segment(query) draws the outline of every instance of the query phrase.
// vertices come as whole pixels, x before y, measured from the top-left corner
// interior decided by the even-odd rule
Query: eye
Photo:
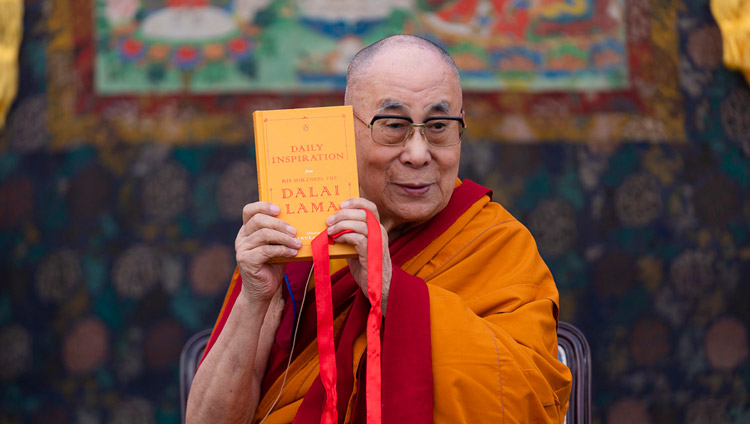
[[[407,128],[410,124],[406,120],[398,119],[383,119],[378,121],[377,121],[384,129],[391,130],[402,130]]]
[[[437,121],[432,121],[428,122],[427,127],[430,131],[438,132],[443,131],[449,126],[450,121],[440,120],[435,120]]]

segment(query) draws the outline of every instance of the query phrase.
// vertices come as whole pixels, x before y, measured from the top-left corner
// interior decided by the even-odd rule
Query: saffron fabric
[[[16,95],[18,87],[18,54],[22,36],[23,0],[0,0],[0,130],[4,127],[6,116]]]
[[[731,69],[735,69],[741,71],[750,84],[750,2],[742,0],[711,0],[710,6],[712,13],[718,24],[722,34],[723,48],[723,59],[726,66]]]
[[[566,411],[570,388],[570,371],[557,360],[557,337],[558,294],[552,276],[538,253],[532,235],[500,205],[489,200],[489,190],[469,181],[457,185],[448,206],[431,220],[393,241],[389,247],[394,267],[382,337],[382,422],[442,422],[447,423],[500,422],[561,422]],[[364,330],[369,304],[346,267],[331,276],[336,350],[339,422],[364,422],[364,388],[366,338]],[[315,330],[314,293],[309,292],[298,332],[296,349],[280,399],[267,419],[266,423],[320,422],[325,393],[320,380]],[[291,341],[291,302],[287,302],[270,358],[255,419],[263,418],[279,393]],[[217,337],[241,285],[235,275],[211,341]],[[304,285],[310,264],[292,262],[286,269],[293,286]]]

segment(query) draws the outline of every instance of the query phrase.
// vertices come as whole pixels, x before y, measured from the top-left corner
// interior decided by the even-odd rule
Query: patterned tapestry
[[[20,51],[18,96],[0,133],[0,424],[52,423],[75,424],[178,424],[180,417],[178,362],[181,347],[192,334],[214,324],[234,263],[234,244],[244,204],[257,199],[254,154],[248,125],[250,109],[293,105],[340,104],[341,93],[276,93],[205,96],[181,94],[100,96],[94,90],[94,19],[95,3],[85,1],[27,0],[24,5],[24,35]],[[510,91],[468,94],[470,127],[462,147],[460,175],[493,188],[494,197],[531,230],[561,294],[560,318],[581,328],[592,347],[592,422],[604,424],[742,424],[750,422],[750,90],[743,74],[723,68],[721,34],[705,0],[663,1],[629,0],[624,3],[630,88],[608,94]],[[593,119],[595,113],[618,110],[623,121]],[[498,126],[484,132],[473,130],[482,122]]]
[[[46,26],[53,38],[47,47],[52,148],[65,148],[86,139],[100,145],[113,137],[131,143],[157,141],[173,145],[209,142],[242,143],[252,138],[251,113],[257,109],[341,105],[346,63],[360,47],[387,35],[402,32],[422,35],[445,47],[456,58],[466,89],[465,110],[470,111],[467,123],[473,136],[505,142],[552,142],[603,143],[624,141],[683,142],[685,137],[682,96],[673,73],[678,71],[677,1],[632,0],[626,8],[622,0],[549,0],[533,2],[504,0],[457,0],[449,1],[395,0],[380,2],[335,1],[336,8],[328,6],[329,0],[304,1],[194,0],[187,1],[49,0],[53,6]]]

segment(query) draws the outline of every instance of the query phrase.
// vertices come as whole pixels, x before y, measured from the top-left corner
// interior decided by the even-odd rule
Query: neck
[[[407,222],[409,223],[405,223],[398,225],[394,226],[387,231],[389,240],[391,242],[397,239],[404,234],[413,228],[421,224],[422,223]]]

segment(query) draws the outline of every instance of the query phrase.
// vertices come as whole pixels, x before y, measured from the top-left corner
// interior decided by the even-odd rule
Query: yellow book
[[[259,111],[253,112],[257,169],[260,200],[277,204],[281,209],[280,218],[297,229],[297,237],[303,244],[297,256],[292,259],[281,258],[271,261],[308,260],[312,257],[311,242],[317,235],[326,230],[325,219],[339,210],[342,201],[359,195],[352,106],[325,107]],[[352,245],[337,243],[329,248],[330,258],[353,257],[357,255]]]

